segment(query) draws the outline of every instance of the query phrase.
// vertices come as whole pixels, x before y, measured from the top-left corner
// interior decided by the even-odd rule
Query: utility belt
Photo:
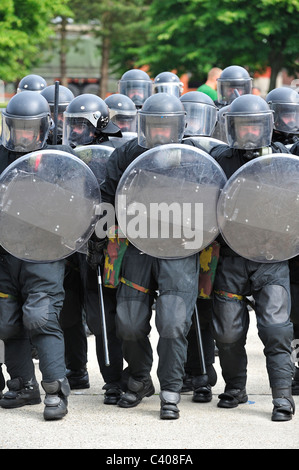
[[[110,238],[108,236],[108,242],[104,251],[105,259],[103,273],[103,286],[110,288],[117,288],[120,283],[122,283],[139,291],[150,295],[157,296],[156,292],[146,287],[140,285],[134,282],[127,279],[123,276],[121,272],[122,262],[126,251],[129,244],[129,241],[125,238],[121,238],[118,236],[119,230],[117,226],[113,228],[115,236]]]
[[[108,238],[108,242],[106,247],[104,250],[105,259],[103,273],[103,286],[110,288],[117,288],[120,282],[141,292],[157,297],[157,292],[147,287],[138,284],[124,277],[121,272],[122,261],[129,243],[127,239],[118,237],[118,228],[115,226],[115,236],[112,238]],[[199,256],[200,266],[200,270],[198,290],[198,298],[208,299],[211,298],[216,271],[219,258],[220,245],[216,240],[213,243],[200,252]]]

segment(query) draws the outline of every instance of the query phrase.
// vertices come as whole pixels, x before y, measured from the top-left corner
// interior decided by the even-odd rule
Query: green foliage
[[[275,70],[284,67],[291,73],[298,71],[298,51],[299,35],[298,22],[299,0],[262,0],[250,2],[242,0],[165,0],[162,4],[159,0],[155,0],[151,4],[147,13],[149,28],[149,34],[145,43],[139,47],[137,65],[145,62],[149,64],[153,75],[163,70],[170,70],[175,69],[179,72],[188,72],[197,77],[202,71],[207,72],[211,66],[225,67],[234,64],[248,67],[251,72],[265,69],[269,65]]]
[[[67,6],[69,0],[1,0],[0,7],[0,79],[7,81],[15,81],[29,73],[32,66],[38,62],[40,49],[46,42],[53,30],[50,23],[53,18],[58,15],[72,15]]]

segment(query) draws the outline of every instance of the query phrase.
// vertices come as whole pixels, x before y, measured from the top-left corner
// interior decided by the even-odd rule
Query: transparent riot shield
[[[191,136],[185,139],[190,139],[196,142],[208,153],[212,150],[211,149],[218,145],[227,145],[227,143],[209,136]],[[183,141],[185,140],[184,138]]]
[[[115,148],[119,147],[123,145],[130,140],[131,140],[137,137],[137,133],[135,132],[122,132],[122,136],[121,138],[113,136],[109,136],[109,140],[112,142],[115,147]]]
[[[73,155],[63,151],[47,149],[30,153],[19,158],[4,170],[0,177],[0,243],[9,253],[23,260],[35,262],[44,262],[53,261],[64,258],[80,249],[93,232],[97,220],[96,208],[100,203],[100,192],[97,180],[90,168],[78,158]]]
[[[107,161],[110,156],[114,150],[114,148],[110,146],[102,144],[104,145],[96,145],[80,146],[74,149],[75,154],[90,168],[95,175],[97,179],[99,184],[101,184],[105,178],[106,174],[106,167]]]
[[[226,181],[225,175],[219,164],[205,152],[195,147],[181,144],[167,144],[148,150],[135,159],[125,171],[118,185],[116,196],[116,213],[119,225],[124,235],[128,238],[130,242],[143,252],[159,258],[183,258],[200,251],[211,243],[217,236],[219,232],[217,222],[216,209],[220,191]]]
[[[217,209],[218,224],[223,238],[234,251],[245,258],[262,263],[284,261],[299,254],[299,157],[288,154],[276,153],[251,160],[234,173],[227,182],[220,196]]]

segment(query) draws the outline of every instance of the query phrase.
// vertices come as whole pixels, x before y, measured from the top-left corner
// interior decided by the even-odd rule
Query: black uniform
[[[31,383],[32,387],[37,387],[32,356],[32,345],[37,348],[40,368],[45,384],[65,378],[64,344],[63,333],[59,323],[59,317],[64,298],[63,282],[65,265],[64,260],[46,263],[37,263],[24,261],[15,257],[7,252],[4,248],[0,246],[0,278],[2,298],[0,304],[0,338],[5,342],[5,361],[8,372],[11,378],[10,385],[10,390],[20,390],[23,384]],[[0,150],[0,173],[10,164],[23,154],[10,151],[1,145]],[[9,407],[12,402],[13,392],[8,392],[7,399],[1,401],[1,406]],[[39,393],[37,389],[34,403],[40,403]],[[55,147],[48,146],[44,148],[56,148],[60,150],[67,150],[63,146]],[[68,394],[67,387],[64,394]]]

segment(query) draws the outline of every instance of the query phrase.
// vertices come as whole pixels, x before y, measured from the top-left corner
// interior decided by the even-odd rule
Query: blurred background
[[[0,101],[3,106],[16,91],[20,79],[28,74],[40,74],[50,86],[58,79],[61,84],[68,87],[76,96],[83,93],[94,93],[105,99],[109,94],[117,92],[117,84],[123,73],[131,68],[140,68],[147,72],[151,78],[164,71],[171,71],[177,74],[184,84],[183,93],[196,89],[206,81],[208,71],[213,67],[225,68],[230,65],[239,65],[247,69],[258,92],[263,96],[277,86],[299,87],[299,30],[298,26],[299,10],[299,0],[261,0],[248,2],[244,0],[156,0],[90,0],[86,3],[81,0],[0,0]]]

